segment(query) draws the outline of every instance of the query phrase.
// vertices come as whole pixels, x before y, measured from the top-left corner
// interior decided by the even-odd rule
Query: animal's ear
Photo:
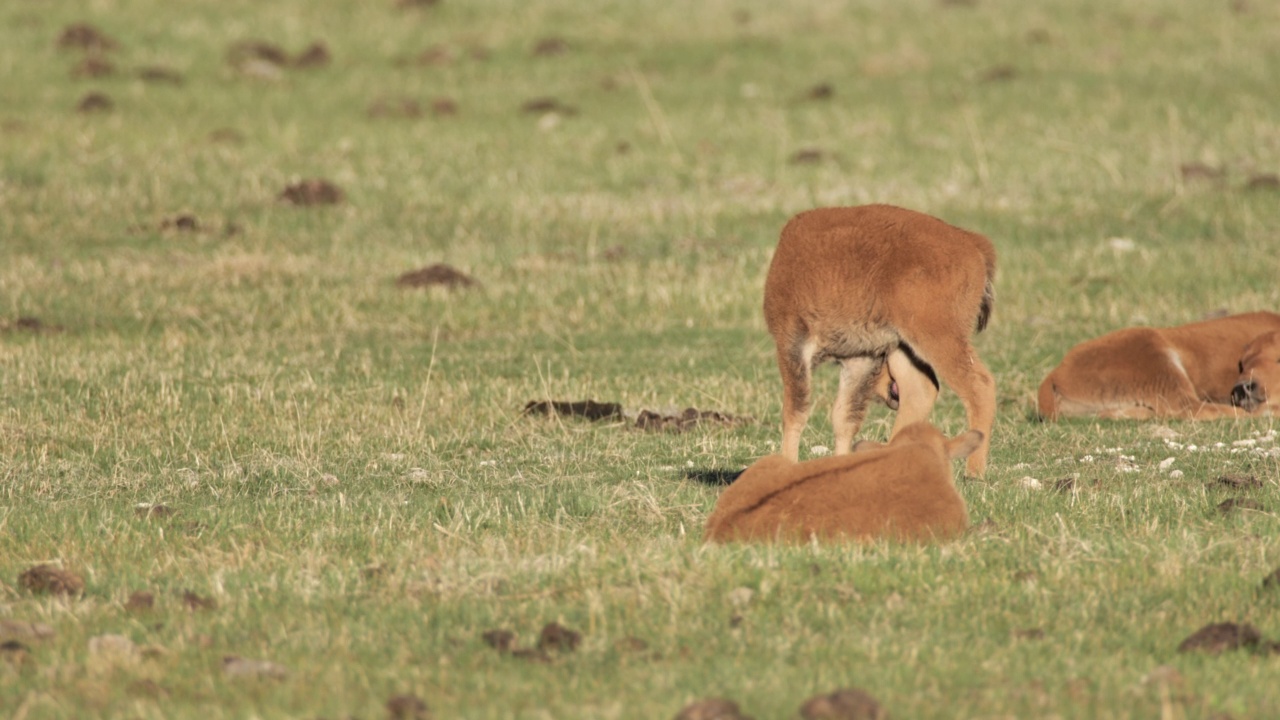
[[[852,445],[852,452],[855,453],[873,450],[885,447],[886,446],[882,443],[866,440],[860,440]]]
[[[982,432],[976,429],[972,429],[956,437],[946,440],[945,444],[947,449],[949,458],[953,460],[966,457],[973,453],[981,443],[984,437]]]

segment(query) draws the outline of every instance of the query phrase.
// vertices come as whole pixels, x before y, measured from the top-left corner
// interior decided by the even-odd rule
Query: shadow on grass
[[[737,479],[745,470],[741,469],[735,470],[727,469],[691,469],[684,472],[685,479],[693,480],[709,486],[727,486]]]

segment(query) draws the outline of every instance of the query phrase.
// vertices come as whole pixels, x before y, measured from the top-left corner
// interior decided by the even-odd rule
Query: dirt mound
[[[405,273],[397,278],[396,283],[397,287],[415,288],[441,286],[451,289],[472,287],[480,284],[474,278],[447,264],[437,263],[417,270]]]

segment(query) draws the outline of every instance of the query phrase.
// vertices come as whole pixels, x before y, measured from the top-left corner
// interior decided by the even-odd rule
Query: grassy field
[[[1280,641],[1280,588],[1261,583],[1280,563],[1280,421],[1181,423],[1034,422],[1034,389],[1071,344],[1129,323],[1178,324],[1224,310],[1280,309],[1280,163],[1280,6],[1259,0],[1080,2],[682,2],[325,1],[9,0],[0,7],[0,706],[12,718],[364,718],[421,716],[393,697],[420,697],[435,718],[669,718],[700,697],[728,697],[755,719],[795,718],[807,697],[849,686],[866,690],[895,718],[1263,718],[1280,716],[1280,655],[1178,653],[1181,640],[1208,622],[1247,622]],[[977,346],[998,379],[1000,407],[987,477],[960,481],[975,529],[946,546],[703,547],[701,529],[724,478],[779,446],[781,386],[760,310],[764,274],[782,223],[811,206],[873,202],[911,206],[992,237],[1000,256],[995,316]],[[659,411],[692,407],[743,417],[744,423],[649,433],[622,421],[525,416],[527,401],[592,399]],[[18,577],[45,562],[83,579],[82,594],[33,593]],[[804,448],[831,444],[828,409],[837,373],[821,371]],[[400,287],[399,275],[444,262],[476,278],[473,287]],[[296,205],[280,198],[289,184],[324,178],[344,193],[336,205]],[[576,650],[531,650],[552,621],[581,634]],[[964,430],[960,404],[945,390],[933,419],[951,434]],[[499,653],[483,637],[507,629],[524,653]],[[1221,474],[1254,475],[1262,486],[1232,490],[1214,482]],[[59,41],[72,23],[89,23],[112,42],[101,48],[84,32]],[[876,409],[862,434],[882,439],[893,418]],[[317,41],[328,61],[296,62]],[[1254,501],[1255,509],[1218,510],[1231,497]]]

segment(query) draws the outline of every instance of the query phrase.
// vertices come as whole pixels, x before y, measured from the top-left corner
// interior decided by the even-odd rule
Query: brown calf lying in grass
[[[1280,313],[1253,312],[1168,328],[1137,327],[1118,330],[1073,347],[1040,386],[1038,400],[1040,416],[1050,420],[1065,416],[1094,416],[1117,419],[1140,419],[1156,417],[1195,419],[1250,416],[1271,412],[1280,413]]]
[[[968,456],[982,443],[982,433],[973,429],[951,440],[931,425],[923,422],[904,427],[887,445],[863,441],[853,454],[796,462],[775,454],[756,461],[721,494],[708,520],[704,537],[705,541],[806,541],[812,537],[824,540],[885,538],[918,541],[956,537],[969,526],[966,507],[954,484],[949,460]]]
[[[800,438],[811,408],[810,377],[814,365],[829,359],[841,363],[838,395],[832,411],[836,455],[847,454],[864,419],[870,396],[878,394],[898,410],[891,438],[908,425],[927,419],[937,396],[939,378],[955,391],[965,406],[969,427],[982,431],[982,442],[967,463],[967,473],[980,476],[985,470],[996,406],[995,380],[977,356],[969,337],[986,326],[994,301],[995,249],[987,238],[917,212],[886,205],[816,209],[796,215],[784,227],[766,279],[764,301],[765,320],[774,339],[784,388],[782,456],[798,461]],[[885,372],[886,363],[897,391],[895,399]]]

